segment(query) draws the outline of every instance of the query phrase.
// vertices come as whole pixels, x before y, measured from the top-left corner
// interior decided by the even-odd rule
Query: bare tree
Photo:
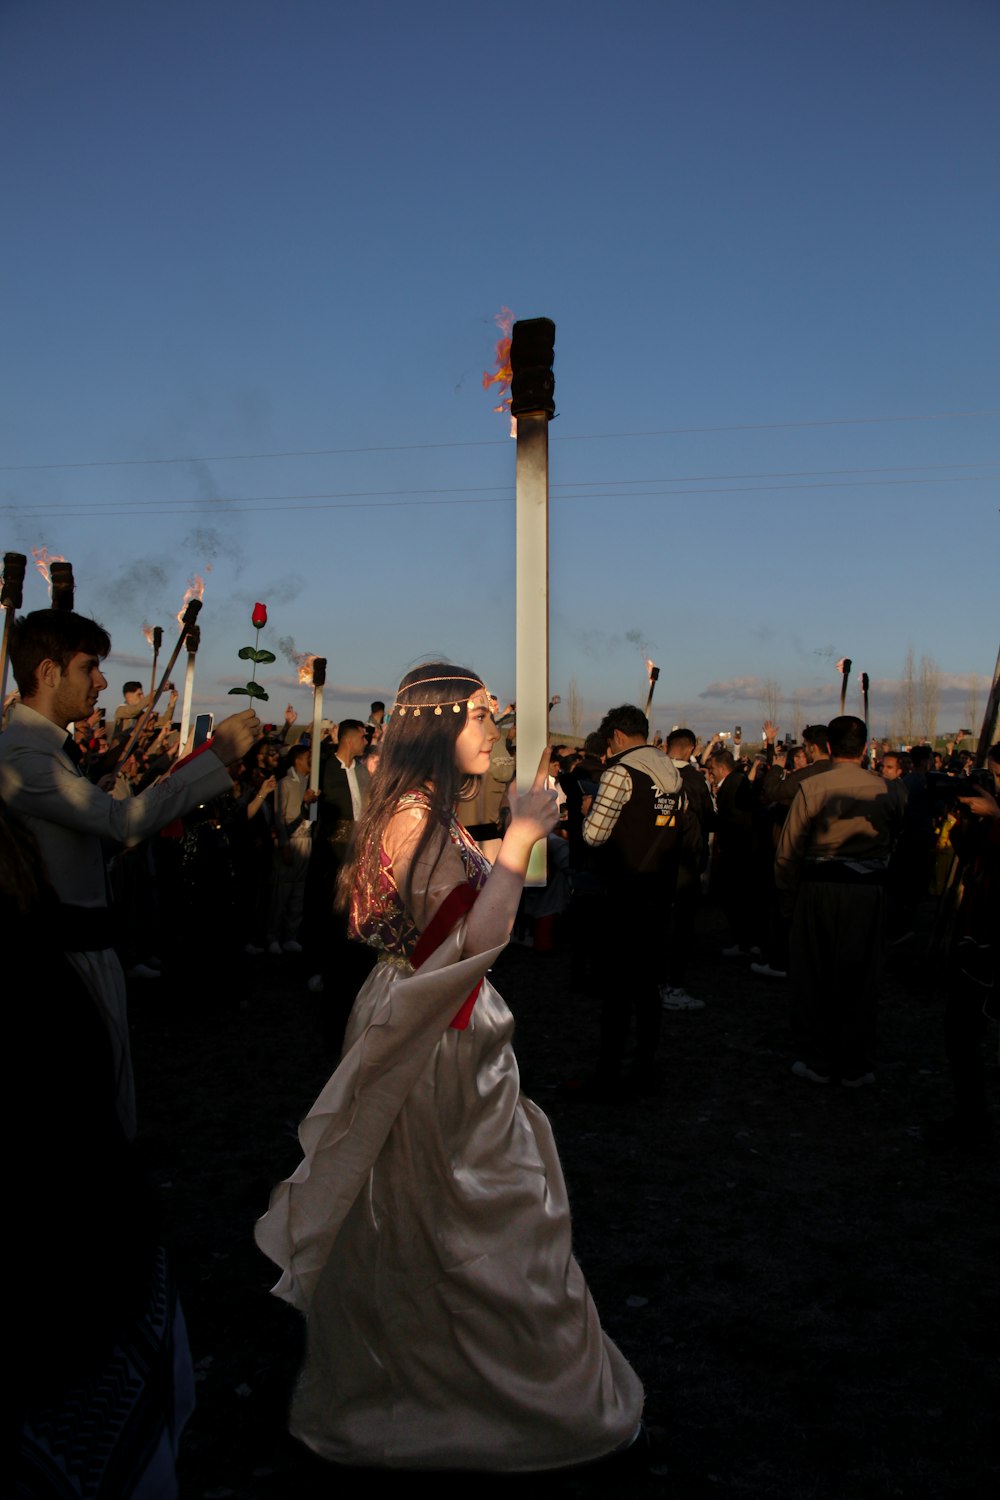
[[[917,731],[916,694],[914,658],[912,645],[907,650],[899,691],[896,716],[902,744],[911,745],[915,742]]]
[[[941,676],[939,667],[933,657],[922,655],[920,660],[919,681],[919,699],[921,732],[929,743],[933,744],[936,737],[940,695]]]
[[[769,721],[777,726],[779,719],[781,698],[782,696],[779,684],[771,677],[762,682],[760,703],[762,714],[765,721]]]
[[[976,674],[969,674],[966,701],[963,711],[964,715],[963,726],[970,729],[973,737],[977,736],[981,724],[983,697],[986,683]]]
[[[575,737],[580,738],[582,732],[583,712],[583,704],[576,678],[572,677],[569,682],[567,697],[567,710],[569,717],[571,734]]]

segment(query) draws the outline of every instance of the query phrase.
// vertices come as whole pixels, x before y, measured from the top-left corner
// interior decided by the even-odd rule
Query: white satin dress
[[[556,1468],[595,1459],[629,1442],[642,1415],[643,1391],[635,1372],[604,1332],[571,1246],[570,1207],[551,1129],[543,1112],[521,1094],[511,1040],[514,1018],[485,975],[502,948],[463,958],[464,918],[415,973],[406,957],[421,921],[457,883],[482,884],[490,868],[454,819],[431,879],[414,882],[413,912],[401,903],[404,816],[425,817],[421,799],[404,799],[382,851],[382,887],[355,925],[382,949],[381,959],[354,1004],[341,1063],[299,1129],[304,1158],[294,1175],[278,1186],[256,1233],[258,1244],[283,1270],[274,1292],[307,1314],[307,1357],[292,1401],[292,1433],[327,1460],[358,1466],[516,1471]],[[479,980],[483,981],[465,1031],[449,1025]]]

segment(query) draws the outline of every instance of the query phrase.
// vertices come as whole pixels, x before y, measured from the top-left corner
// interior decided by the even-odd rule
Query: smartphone
[[[197,749],[207,741],[212,733],[214,722],[214,713],[203,713],[196,716],[194,730],[193,749]]]

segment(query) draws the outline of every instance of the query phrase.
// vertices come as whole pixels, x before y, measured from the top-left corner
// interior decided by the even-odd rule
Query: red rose
[[[258,630],[264,627],[267,623],[267,609],[265,604],[256,601],[253,609],[252,616],[252,624]]]

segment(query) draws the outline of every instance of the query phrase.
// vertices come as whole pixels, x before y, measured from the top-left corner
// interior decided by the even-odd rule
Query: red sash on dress
[[[480,893],[467,884],[455,887],[445,898],[415,946],[411,959],[411,965],[416,971],[441,944],[461,918],[469,911]],[[471,992],[450,1024],[450,1028],[462,1030],[467,1029],[474,1005],[482,985],[481,979]]]

